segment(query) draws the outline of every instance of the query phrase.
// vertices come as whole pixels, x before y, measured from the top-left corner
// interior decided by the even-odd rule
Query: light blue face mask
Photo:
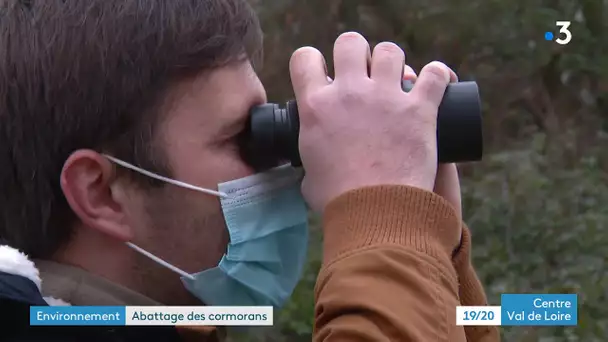
[[[181,275],[185,287],[194,295],[208,305],[235,306],[271,306],[279,308],[288,300],[300,279],[306,259],[308,243],[307,211],[300,189],[302,170],[286,165],[278,167],[262,173],[219,184],[218,191],[202,188],[155,174],[110,156],[105,157],[119,165],[151,177],[182,187],[220,197],[224,218],[231,238],[226,253],[216,267],[193,274],[189,274],[157,257],[132,243],[126,243],[132,248],[162,265]]]

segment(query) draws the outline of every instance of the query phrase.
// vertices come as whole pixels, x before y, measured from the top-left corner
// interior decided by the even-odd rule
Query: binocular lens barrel
[[[461,82],[448,85],[438,111],[437,127],[438,159],[439,163],[467,162],[481,160],[483,152],[483,144],[481,106],[478,87],[476,82]],[[251,108],[245,147],[248,162],[258,169],[263,169],[277,165],[279,161],[290,161],[293,166],[301,166],[301,162],[298,148],[299,126],[299,116],[296,100],[290,100],[283,109],[279,105],[270,103]],[[413,86],[412,82],[404,81],[403,86],[404,91],[409,92]]]

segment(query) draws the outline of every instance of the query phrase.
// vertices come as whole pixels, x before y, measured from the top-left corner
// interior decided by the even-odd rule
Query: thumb
[[[411,94],[438,107],[442,100],[446,89],[448,85],[453,79],[453,71],[443,63],[436,61],[430,63],[423,67],[413,88],[410,94]]]

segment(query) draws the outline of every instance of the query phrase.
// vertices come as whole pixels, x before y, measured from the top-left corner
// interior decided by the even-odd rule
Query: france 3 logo
[[[572,33],[570,30],[571,21],[556,21],[556,25],[559,29],[557,35],[550,31],[545,32],[545,40],[550,41],[554,41],[558,44],[563,45],[567,45],[571,41],[572,37]]]

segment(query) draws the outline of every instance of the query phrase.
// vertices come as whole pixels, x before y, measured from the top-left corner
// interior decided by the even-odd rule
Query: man
[[[240,152],[249,108],[266,102],[266,94],[251,64],[260,50],[261,35],[256,16],[244,0],[72,0],[4,1],[0,26],[0,216],[1,257],[14,262],[0,267],[1,312],[15,321],[4,334],[14,340],[176,341],[191,335],[193,330],[166,328],[19,329],[29,305],[61,304],[78,305],[282,305],[299,279],[306,242],[305,210],[298,191],[298,176],[292,168],[276,168],[257,175]],[[455,305],[486,305],[486,299],[469,260],[470,238],[460,219],[460,193],[455,166],[437,166],[435,133],[437,108],[446,86],[456,76],[442,63],[431,63],[417,76],[404,63],[404,53],[392,43],[379,44],[371,54],[368,43],[359,34],[347,33],[337,39],[334,52],[335,80],[328,80],[322,55],[311,47],[298,50],[291,60],[292,79],[301,114],[300,150],[306,174],[301,187],[307,203],[324,216],[324,263],[316,288],[315,341],[497,341],[496,329],[455,327]],[[196,341],[221,340],[222,330],[210,328],[196,332]],[[401,92],[401,78],[418,79],[411,94]],[[267,261],[283,266],[273,269],[259,266]],[[254,276],[247,276],[241,269],[248,268]],[[20,251],[34,260],[33,266]]]

